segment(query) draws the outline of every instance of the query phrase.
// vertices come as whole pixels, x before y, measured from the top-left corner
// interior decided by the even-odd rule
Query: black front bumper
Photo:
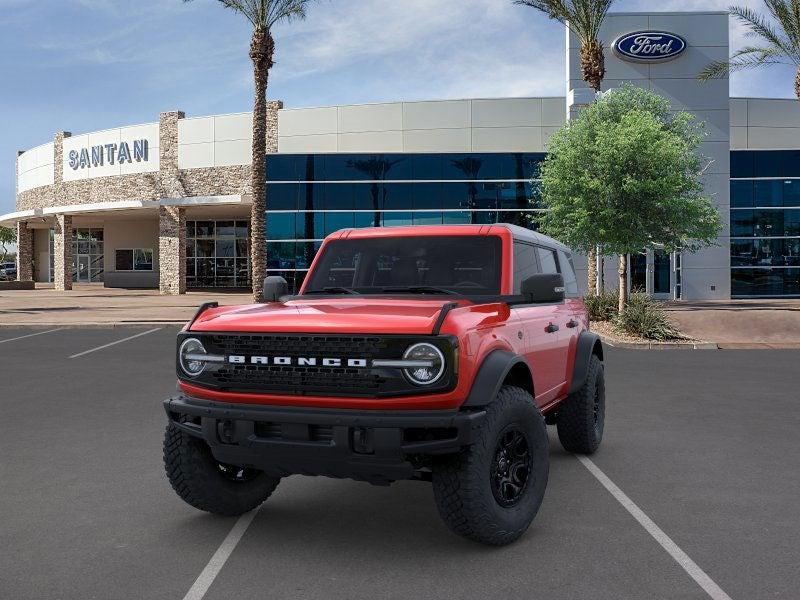
[[[203,439],[210,447],[215,459],[223,463],[257,468],[275,476],[299,474],[349,478],[379,483],[420,477],[430,456],[454,453],[473,442],[476,431],[485,417],[485,411],[367,411],[332,409],[319,409],[233,404],[205,401],[181,395],[164,401],[164,407],[171,422],[187,434]]]

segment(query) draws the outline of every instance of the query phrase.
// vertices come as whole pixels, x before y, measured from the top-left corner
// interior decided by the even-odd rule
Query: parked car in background
[[[0,280],[15,280],[17,276],[17,268],[15,262],[4,262],[0,264]]]

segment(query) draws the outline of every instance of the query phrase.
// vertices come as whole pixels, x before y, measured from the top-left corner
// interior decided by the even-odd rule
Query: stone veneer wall
[[[17,193],[17,211],[48,207],[128,200],[153,200],[199,196],[232,195],[251,195],[251,166],[246,165],[180,170],[178,166],[178,121],[185,117],[182,111],[161,112],[159,123],[159,172],[93,178],[68,182],[63,182],[63,140],[72,134],[61,131],[54,136],[54,184]],[[165,294],[182,294],[186,288],[185,240],[185,209],[178,207],[159,207],[159,261],[160,291]],[[55,255],[55,289],[71,289],[72,218],[59,214],[56,218]],[[275,153],[278,149],[278,110],[284,106],[280,101],[270,101],[267,108],[267,153]],[[24,244],[20,244],[18,278],[32,280],[33,243],[31,234]],[[23,232],[28,232],[26,225],[22,222]]]
[[[72,219],[71,215],[57,215],[55,220],[54,237],[54,280],[55,290],[60,291],[71,290],[73,285],[72,276],[72,253],[73,247],[72,240],[73,236]]]
[[[22,222],[17,223],[17,281],[33,281],[33,230],[26,225],[28,224]]]
[[[18,193],[16,205],[18,211],[55,206],[84,204],[124,200],[153,200],[194,196],[249,194],[251,189],[250,175],[251,165],[240,165],[181,170],[177,166],[178,138],[178,120],[185,116],[180,110],[160,114],[159,133],[160,172],[101,177],[63,183],[62,159],[63,139],[70,136],[70,132],[58,132],[54,138],[55,165],[53,186],[43,186]],[[267,120],[267,153],[275,153],[278,149],[278,110],[283,107],[283,102],[272,101],[268,103]]]

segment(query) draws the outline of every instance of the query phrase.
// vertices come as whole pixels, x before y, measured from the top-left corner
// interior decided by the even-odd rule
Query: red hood
[[[407,299],[367,297],[308,300],[295,300],[283,303],[231,306],[225,306],[205,311],[192,325],[191,331],[246,332],[347,333],[431,334],[442,307],[448,301],[443,299]]]

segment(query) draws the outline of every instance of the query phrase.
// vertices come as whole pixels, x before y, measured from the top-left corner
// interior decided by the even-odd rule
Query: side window
[[[536,247],[532,245],[514,241],[514,260],[513,264],[514,274],[514,294],[520,294],[522,281],[528,277],[539,272],[538,264],[536,256]]]
[[[559,272],[558,265],[555,252],[553,250],[537,246],[536,248],[538,252],[539,259],[541,266],[541,272],[547,274],[554,274]]]
[[[571,255],[569,255],[563,251],[559,251],[559,260],[565,284],[565,291],[567,296],[578,296],[578,284]]]

